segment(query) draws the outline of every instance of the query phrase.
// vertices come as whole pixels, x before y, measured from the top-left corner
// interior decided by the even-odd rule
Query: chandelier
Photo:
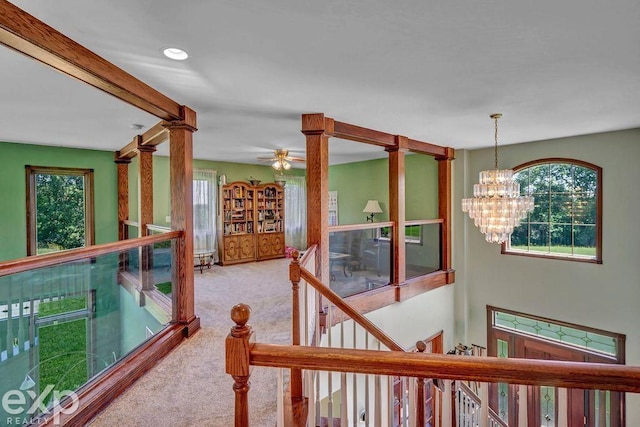
[[[534,208],[534,198],[528,196],[520,197],[520,184],[513,179],[513,169],[498,170],[498,119],[503,116],[499,112],[490,116],[495,121],[495,169],[482,171],[479,175],[479,184],[474,185],[474,198],[466,198],[462,200],[462,212],[468,212],[469,216],[484,235],[487,242],[494,243],[501,243],[507,241],[515,228]]]

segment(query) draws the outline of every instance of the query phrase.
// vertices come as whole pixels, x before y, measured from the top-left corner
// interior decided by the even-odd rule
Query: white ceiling
[[[12,2],[197,113],[199,130],[194,137],[195,158],[252,163],[277,148],[291,149],[293,155],[304,155],[304,136],[299,132],[301,113],[323,112],[337,120],[455,148],[484,148],[493,144],[493,123],[488,116],[495,111],[505,113],[500,125],[500,145],[565,136],[640,127],[640,2],[634,0],[445,1],[423,0],[390,1],[223,0],[210,1],[114,0],[100,2],[81,0],[17,0]],[[129,127],[135,122],[150,127],[159,120],[7,49],[0,47],[0,140],[113,150],[121,148],[138,132]],[[385,154],[380,148],[331,140],[332,164]],[[160,52],[164,47],[179,47],[189,52],[190,58],[182,63],[165,59]]]

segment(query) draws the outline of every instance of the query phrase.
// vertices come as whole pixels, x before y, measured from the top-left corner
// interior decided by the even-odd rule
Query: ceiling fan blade
[[[270,161],[274,161],[278,160],[277,158],[269,157],[257,157],[257,160],[262,161],[266,161],[264,162]]]
[[[306,160],[304,158],[298,157],[285,157],[285,160],[293,162],[305,162]]]

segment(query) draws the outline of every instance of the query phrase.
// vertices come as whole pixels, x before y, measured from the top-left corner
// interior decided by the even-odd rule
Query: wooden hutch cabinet
[[[284,257],[285,253],[284,232],[284,190],[277,184],[266,184],[254,186],[244,182],[234,182],[223,186],[221,198],[222,212],[222,252],[220,262],[224,265],[268,259]]]

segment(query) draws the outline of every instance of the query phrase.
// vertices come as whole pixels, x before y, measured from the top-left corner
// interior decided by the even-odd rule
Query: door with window
[[[580,362],[616,364],[624,364],[624,335],[617,334],[543,318],[488,307],[489,326],[488,356]],[[624,426],[624,397],[622,393],[592,390],[568,389],[566,403],[559,401],[559,392],[557,388],[549,386],[527,386],[527,408],[528,426],[556,427],[559,419],[565,416],[558,411],[566,407],[566,418],[568,427],[588,426],[597,427]],[[502,419],[512,425],[517,425],[517,385],[497,384],[491,387],[490,405]]]

